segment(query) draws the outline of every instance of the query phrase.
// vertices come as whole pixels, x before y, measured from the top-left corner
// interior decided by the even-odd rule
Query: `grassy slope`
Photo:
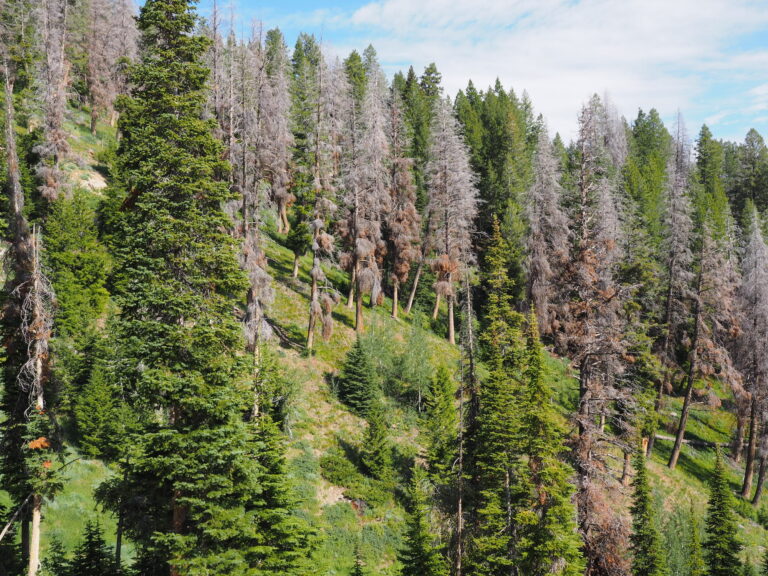
[[[270,272],[275,279],[275,300],[268,314],[297,347],[284,346],[277,349],[278,358],[296,384],[290,417],[289,469],[302,510],[323,536],[313,559],[321,574],[349,574],[358,547],[371,573],[392,574],[396,571],[395,553],[402,535],[404,512],[399,495],[355,473],[346,486],[334,485],[321,475],[321,458],[331,452],[355,462],[365,424],[337,401],[332,392],[332,380],[354,339],[353,312],[342,303],[334,310],[334,336],[328,344],[318,339],[314,356],[308,357],[297,348],[304,341],[308,308],[308,271],[311,264],[309,256],[303,257],[298,282],[290,278],[293,255],[274,237],[265,237]],[[87,518],[98,517],[106,528],[108,540],[114,540],[114,520],[94,506],[92,490],[110,471],[99,461],[79,460],[68,467],[66,488],[46,508],[43,530],[44,547],[54,535],[70,547],[76,543]],[[703,511],[707,502],[706,478],[714,463],[713,451],[685,446],[677,470],[671,472],[664,466],[672,443],[659,439],[657,451],[649,467],[657,494],[667,514],[677,506]],[[74,114],[68,125],[72,134],[72,149],[81,158],[67,167],[73,181],[82,184],[101,181],[96,152],[110,139],[111,128],[101,126],[96,139],[88,133],[86,115]],[[733,416],[721,409],[715,410],[695,405],[686,437],[713,442],[728,442],[734,425]],[[389,402],[388,416],[398,455],[414,455],[418,445],[417,417]],[[408,322],[389,318],[387,301],[381,308],[364,310],[368,331],[384,331],[401,348],[412,330]],[[547,362],[556,398],[566,414],[577,394],[575,378],[565,362],[551,357]],[[755,559],[761,558],[766,531],[750,517],[742,516],[743,537],[748,546],[745,556]],[[426,334],[434,364],[457,365],[458,351],[430,332]],[[667,426],[672,429],[681,401],[672,397],[666,405]],[[344,286],[347,277],[338,270],[328,269],[329,278],[337,286]],[[734,491],[739,487],[741,469],[731,462],[729,468]],[[617,494],[617,506],[625,509],[630,489]],[[620,477],[620,460],[610,461],[612,475]],[[750,506],[739,506],[748,516],[757,517]],[[362,505],[359,497],[369,497],[373,504]],[[89,186],[98,195],[101,184]],[[346,451],[339,450],[340,440]],[[0,490],[0,504],[5,495]]]

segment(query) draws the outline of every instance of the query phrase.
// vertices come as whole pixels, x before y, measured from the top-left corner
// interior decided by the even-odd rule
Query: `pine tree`
[[[693,278],[690,268],[693,261],[692,249],[693,229],[690,179],[691,173],[689,144],[682,117],[678,115],[673,145],[674,149],[667,166],[667,184],[663,225],[663,240],[662,245],[666,252],[665,263],[665,296],[663,318],[663,334],[661,340],[659,354],[664,369],[663,376],[660,380],[655,407],[657,414],[662,404],[663,395],[671,385],[670,381],[677,367],[675,355],[675,343],[680,336],[690,311],[685,296]],[[647,450],[648,456],[652,453],[656,433],[650,435]]]
[[[116,572],[112,555],[104,540],[103,531],[98,522],[89,520],[85,526],[81,543],[75,550],[71,564],[71,573],[80,576],[107,576]]]
[[[638,576],[667,576],[669,571],[664,557],[661,538],[656,523],[655,513],[649,480],[645,463],[645,455],[639,450],[634,457],[635,475],[632,484],[634,491],[632,505],[630,509],[632,516],[632,534],[630,538],[632,547],[632,565],[633,573]]]
[[[370,63],[359,121],[355,121],[353,113],[350,137],[352,143],[348,155],[346,207],[347,216],[341,227],[347,244],[346,258],[350,271],[350,306],[354,291],[355,315],[355,329],[359,334],[363,329],[363,294],[369,293],[372,307],[379,304],[379,298],[383,296],[381,284],[381,257],[386,248],[383,236],[384,218],[391,208],[390,185],[390,149],[388,140],[386,100],[387,96],[386,76],[375,61]]]
[[[437,318],[441,298],[445,297],[448,305],[448,341],[455,344],[454,310],[455,296],[455,284],[467,267],[474,260],[474,256],[471,236],[474,230],[474,221],[478,208],[477,190],[475,186],[475,177],[470,167],[468,150],[460,135],[458,122],[454,115],[449,101],[440,99],[436,102],[429,149],[429,162],[426,167],[428,178],[428,195],[427,216],[429,244],[437,256],[432,265],[433,272],[437,275],[435,305],[432,316]]]
[[[691,506],[688,548],[687,562],[686,565],[689,572],[689,576],[704,576],[706,571],[702,551],[700,531],[700,525],[696,513]]]
[[[748,199],[746,209],[751,212],[751,221],[745,231],[747,238],[741,265],[743,276],[743,281],[739,292],[741,308],[745,317],[741,324],[743,332],[735,356],[737,364],[745,378],[746,388],[750,396],[750,429],[744,477],[741,493],[742,498],[750,498],[757,453],[757,449],[762,421],[761,413],[766,397],[766,376],[768,376],[768,350],[765,345],[768,334],[768,250],[761,230],[762,222],[752,202]]]
[[[427,439],[427,460],[430,474],[438,484],[446,482],[452,474],[451,470],[455,456],[455,440],[458,423],[458,416],[454,403],[455,387],[448,369],[441,365],[432,379],[426,403],[425,424]]]
[[[482,340],[488,373],[480,388],[479,397],[480,401],[476,437],[472,442],[476,449],[475,455],[477,501],[473,515],[476,519],[472,531],[471,555],[469,561],[473,573],[484,575],[506,574],[520,562],[515,518],[530,487],[522,481],[521,436],[519,413],[519,382],[523,355],[521,326],[523,317],[512,309],[509,292],[509,280],[504,263],[504,245],[498,221],[494,220],[492,237],[486,255],[486,271],[485,285],[488,296]]]
[[[742,545],[737,536],[738,528],[736,518],[732,506],[732,496],[726,475],[725,467],[719,447],[716,452],[715,467],[710,478],[710,494],[705,529],[705,538],[703,547],[707,576],[731,576],[742,566],[739,557]]]
[[[84,191],[77,189],[70,198],[62,197],[53,204],[45,225],[46,235],[46,258],[52,271],[51,281],[59,301],[56,317],[58,332],[64,335],[72,336],[81,342],[94,330],[94,324],[104,313],[109,295],[106,286],[110,263],[106,249],[97,238],[96,215]]]
[[[557,294],[555,283],[567,261],[569,252],[568,239],[569,231],[567,218],[560,206],[563,190],[559,183],[559,169],[546,129],[541,129],[534,162],[534,185],[528,190],[525,207],[529,230],[527,237],[527,254],[526,265],[528,276],[528,296],[538,315],[539,330],[546,335],[552,332],[552,322],[554,315],[551,309],[555,304],[552,300]]]
[[[403,576],[447,576],[448,572],[447,563],[441,552],[441,547],[436,544],[436,539],[430,527],[429,518],[428,498],[424,488],[426,481],[426,474],[420,466],[414,465],[409,493],[408,514],[406,531],[402,548],[398,556],[403,567],[400,573]]]
[[[358,337],[346,357],[343,369],[338,381],[338,392],[340,399],[353,409],[357,413],[364,416],[369,412],[376,397],[376,387],[374,377],[374,368],[368,351],[359,337]]]
[[[369,409],[368,418],[368,426],[365,433],[361,454],[361,460],[364,467],[369,474],[375,478],[387,482],[391,480],[393,475],[392,464],[392,446],[389,437],[387,424],[384,417],[383,408],[376,404]]]
[[[406,156],[406,142],[405,126],[402,116],[402,104],[400,95],[393,89],[390,107],[389,137],[392,153],[390,193],[391,197],[391,209],[387,215],[386,226],[388,245],[388,254],[391,264],[390,280],[392,287],[392,316],[397,319],[399,310],[399,291],[401,284],[407,280],[413,261],[417,259],[419,252],[421,219],[416,207],[415,187],[412,179],[413,159]]]
[[[51,541],[46,556],[41,565],[41,576],[74,576],[78,573],[73,572],[71,559],[68,557],[66,549],[63,544],[58,538],[54,537]],[[9,571],[6,573],[10,574],[13,573]]]
[[[261,444],[252,423],[246,420],[253,400],[242,355],[242,330],[231,311],[247,288],[247,280],[238,265],[235,242],[227,231],[232,227],[221,206],[232,197],[225,179],[229,167],[222,158],[222,146],[212,135],[213,121],[202,120],[208,72],[201,61],[209,41],[194,34],[196,16],[185,0],[150,0],[143,6],[137,23],[143,36],[141,60],[131,71],[132,95],[119,101],[121,140],[117,155],[118,182],[126,192],[113,243],[117,261],[115,285],[120,312],[115,326],[121,382],[144,424],[126,443],[121,490],[128,502],[146,502],[141,514],[125,514],[125,525],[137,544],[139,565],[169,575],[213,573],[244,574],[267,560],[272,551],[260,547],[263,538],[257,521],[262,511],[260,476],[266,473],[258,458]]]
[[[564,441],[565,433],[559,421],[552,399],[552,391],[544,380],[543,351],[538,332],[536,313],[534,309],[529,316],[526,336],[525,367],[520,402],[519,415],[522,434],[520,450],[527,462],[527,474],[530,491],[523,503],[517,517],[520,542],[520,572],[532,576],[558,574],[562,576],[577,576],[583,573],[584,564],[580,549],[581,544],[576,525],[576,511],[571,501],[574,487],[568,482],[574,471],[559,459],[565,450]]]

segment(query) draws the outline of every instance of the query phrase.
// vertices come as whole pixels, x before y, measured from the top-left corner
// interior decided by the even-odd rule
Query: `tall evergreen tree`
[[[432,267],[437,277],[435,288],[436,295],[433,319],[437,318],[441,297],[445,297],[448,305],[448,341],[455,344],[454,308],[455,300],[455,284],[468,265],[473,262],[472,235],[474,228],[474,220],[478,210],[478,201],[474,175],[470,167],[468,150],[460,135],[458,122],[453,113],[449,101],[440,100],[436,103],[429,151],[430,159],[427,165],[429,199],[427,209],[428,236],[431,247],[437,255]]]
[[[408,515],[406,531],[403,546],[399,555],[399,559],[403,566],[401,576],[447,576],[448,568],[439,546],[435,544],[436,539],[430,527],[428,501],[424,486],[426,482],[426,474],[421,467],[415,464],[409,492]]]
[[[692,507],[690,514],[690,523],[688,547],[688,553],[686,566],[689,572],[689,576],[704,576],[706,572],[701,543],[700,524],[696,514]]]
[[[632,565],[633,573],[637,576],[667,576],[669,572],[664,556],[661,538],[657,527],[651,489],[645,463],[645,455],[639,450],[634,457],[635,477],[632,484],[634,490],[633,501],[631,508],[633,529],[630,537],[632,548]]]
[[[448,369],[440,365],[430,384],[429,394],[426,402],[425,427],[427,439],[427,459],[429,470],[435,482],[439,484],[446,481],[452,474],[451,470],[455,455],[455,442],[458,423],[458,416],[454,403],[455,387]]]
[[[519,383],[523,356],[522,337],[522,316],[513,310],[510,299],[509,281],[504,264],[504,245],[498,221],[494,220],[492,237],[486,256],[486,275],[485,281],[488,298],[482,339],[488,375],[481,384],[477,436],[473,443],[476,448],[474,473],[477,493],[469,561],[472,573],[480,575],[498,575],[510,573],[520,563],[520,552],[516,535],[516,518],[525,495],[531,488],[522,482],[521,433],[518,413]]]
[[[529,493],[523,502],[516,519],[519,524],[520,573],[533,576],[556,574],[562,576],[578,576],[584,572],[584,564],[576,522],[576,511],[571,499],[574,487],[568,482],[574,471],[559,458],[565,450],[564,441],[565,433],[559,421],[552,399],[552,392],[545,380],[542,347],[537,326],[536,310],[529,315],[526,338],[525,365],[519,408],[519,415],[522,434],[520,450],[528,466],[524,473],[528,478]]]
[[[710,494],[705,529],[705,536],[703,547],[707,576],[732,576],[742,565],[738,556],[743,546],[737,535],[737,523],[732,504],[732,496],[726,475],[722,454],[717,448],[715,466],[709,481]]]
[[[253,391],[246,378],[248,371],[240,353],[244,346],[241,330],[232,312],[248,285],[238,265],[235,242],[227,231],[232,227],[221,206],[232,197],[225,179],[228,167],[222,158],[222,146],[212,135],[213,121],[202,120],[208,73],[201,61],[209,41],[195,34],[196,16],[186,0],[149,0],[142,8],[137,24],[142,34],[141,61],[130,71],[131,95],[119,102],[121,139],[117,157],[118,181],[126,193],[113,246],[118,262],[115,284],[120,313],[115,326],[120,378],[144,424],[124,445],[122,491],[130,501],[141,502],[142,513],[125,514],[126,530],[138,544],[138,564],[151,574],[250,573],[278,551],[265,544],[260,519],[264,512],[263,485],[269,470],[259,458],[261,444],[256,423],[245,419],[251,408]]]

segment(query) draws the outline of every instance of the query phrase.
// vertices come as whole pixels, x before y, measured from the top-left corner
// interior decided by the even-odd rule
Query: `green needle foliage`
[[[706,524],[706,534],[703,547],[707,569],[706,576],[729,576],[737,572],[741,566],[739,555],[742,545],[737,536],[737,523],[732,504],[732,496],[725,473],[724,465],[721,453],[718,447],[716,454],[715,468],[710,479],[710,496]]]
[[[564,576],[579,576],[584,572],[584,562],[580,549],[581,541],[576,529],[576,511],[571,499],[574,489],[568,480],[574,473],[570,467],[559,459],[565,450],[564,441],[565,433],[552,400],[552,392],[544,379],[543,350],[539,336],[535,310],[528,317],[526,360],[520,403],[520,415],[522,431],[521,449],[527,460],[530,491],[517,518],[520,527],[521,541],[519,546],[521,572],[531,576],[543,576],[553,574]]]
[[[633,573],[637,576],[667,576],[669,572],[662,547],[662,542],[660,534],[657,528],[651,489],[647,472],[643,450],[638,450],[634,459],[634,463],[636,475],[632,483],[634,489],[633,502],[630,510],[632,515],[632,528],[631,543],[633,556],[632,561]]]
[[[392,481],[392,447],[382,409],[379,405],[371,408],[369,412],[368,426],[364,437],[362,451],[362,463],[367,472],[373,477],[383,481]]]
[[[374,367],[368,352],[359,337],[358,337],[347,355],[338,383],[338,394],[340,399],[359,415],[363,416],[367,415],[376,397],[376,386],[374,378]]]
[[[690,576],[704,576],[705,572],[705,567],[701,543],[700,530],[700,525],[693,508],[690,514],[690,539],[688,545],[688,561],[687,565]]]
[[[522,481],[524,464],[520,458],[521,438],[518,408],[520,369],[523,354],[521,325],[523,317],[512,309],[510,295],[510,281],[507,274],[504,256],[505,248],[498,221],[494,220],[493,233],[486,256],[486,268],[485,285],[488,295],[484,330],[482,338],[489,374],[481,386],[477,438],[473,443],[477,448],[475,477],[478,491],[478,498],[470,561],[472,572],[479,575],[508,574],[519,561],[514,518],[530,488]]]
[[[147,0],[137,21],[142,37],[141,61],[130,69],[131,95],[119,100],[121,140],[116,161],[118,180],[125,192],[113,242],[116,256],[115,291],[120,313],[115,325],[119,375],[135,410],[143,416],[142,428],[126,440],[120,460],[125,463],[121,489],[126,502],[135,503],[136,509],[124,510],[126,529],[139,548],[137,566],[148,574],[254,574],[264,566],[282,565],[274,556],[293,554],[294,542],[276,533],[269,495],[275,475],[273,449],[261,423],[248,418],[255,392],[248,381],[242,331],[232,311],[245,294],[247,281],[238,264],[237,248],[228,231],[232,225],[221,206],[233,197],[224,179],[229,167],[222,159],[222,144],[212,136],[213,122],[203,119],[208,73],[203,60],[210,41],[195,34],[196,17],[187,0]]]
[[[447,563],[441,553],[441,547],[435,544],[436,539],[431,530],[429,519],[428,499],[424,489],[424,485],[426,481],[426,472],[416,464],[413,469],[413,475],[409,492],[409,512],[404,543],[399,558],[403,566],[401,576],[447,576],[448,572]]]
[[[453,474],[451,469],[455,458],[456,448],[456,439],[458,427],[458,415],[454,402],[455,386],[447,368],[440,366],[430,384],[429,394],[426,403],[425,425],[427,448],[427,460],[430,472],[434,481],[439,484],[445,484],[449,482]]]
[[[106,576],[116,573],[112,552],[105,543],[102,529],[98,522],[88,521],[85,527],[82,542],[76,549],[70,565],[70,574],[80,576]]]

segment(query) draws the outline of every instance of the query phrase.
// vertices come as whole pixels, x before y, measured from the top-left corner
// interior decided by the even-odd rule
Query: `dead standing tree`
[[[476,179],[470,167],[468,149],[462,137],[449,100],[441,100],[436,103],[430,143],[429,161],[426,168],[428,200],[427,208],[428,218],[428,240],[430,248],[436,256],[431,265],[437,276],[435,287],[436,299],[433,318],[437,317],[441,297],[445,297],[448,305],[448,341],[455,344],[454,305],[454,283],[458,281],[460,273],[475,260],[472,248],[472,237],[478,204],[478,193],[475,183]]]

